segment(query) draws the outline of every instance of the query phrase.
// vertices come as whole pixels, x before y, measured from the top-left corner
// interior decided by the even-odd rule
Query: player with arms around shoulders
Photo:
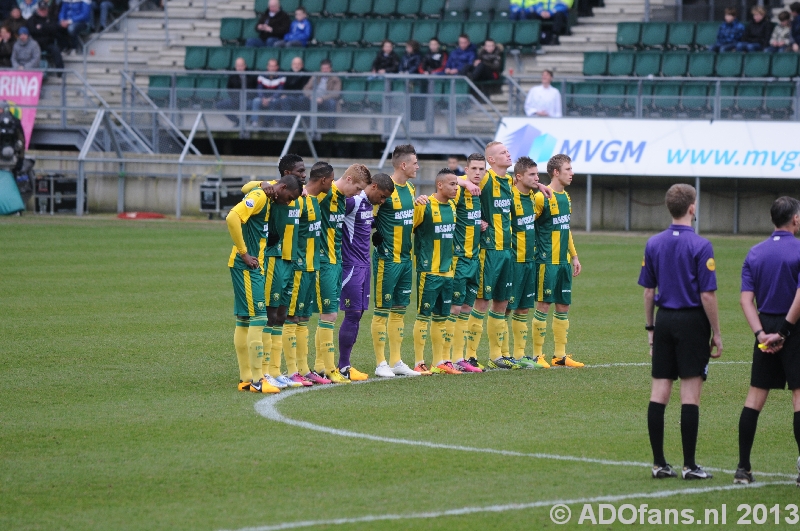
[[[648,413],[648,430],[654,458],[652,476],[658,479],[676,477],[676,473],[665,459],[663,446],[665,409],[669,401],[674,381],[680,378],[681,418],[681,432],[684,460],[682,479],[707,479],[713,477],[696,464],[695,455],[699,422],[699,406],[702,386],[707,377],[709,357],[721,357],[723,348],[719,324],[716,288],[715,262],[711,243],[695,233],[691,226],[696,210],[696,191],[691,185],[675,184],[667,191],[665,203],[673,219],[669,228],[648,240],[638,283],[644,288],[645,317],[652,359],[652,387]],[[659,309],[655,316],[656,305]]]

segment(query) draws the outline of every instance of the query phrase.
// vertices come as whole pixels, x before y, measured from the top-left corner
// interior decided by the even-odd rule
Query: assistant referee
[[[687,184],[675,184],[667,191],[665,203],[674,221],[668,229],[648,240],[638,283],[644,287],[645,316],[652,358],[652,389],[648,412],[648,430],[654,458],[653,477],[660,479],[678,476],[664,458],[664,415],[674,381],[680,378],[681,416],[681,431],[684,461],[682,479],[707,479],[713,477],[695,463],[695,454],[699,421],[699,405],[702,385],[707,376],[709,357],[719,358],[722,353],[722,345],[715,292],[717,288],[712,244],[694,232],[691,225],[696,212],[696,190]],[[654,306],[659,306],[658,319],[654,320]]]
[[[750,458],[760,412],[763,408],[771,389],[784,389],[787,384],[792,393],[794,412],[794,433],[800,454],[800,335],[791,335],[795,325],[786,320],[797,321],[797,311],[791,312],[795,316],[787,316],[795,299],[800,300],[800,242],[795,236],[800,230],[800,201],[790,197],[780,197],[774,201],[770,211],[775,230],[768,239],[754,246],[749,252],[743,264],[740,302],[746,318],[755,336],[750,388],[739,420],[739,464],[733,480],[737,484],[748,484],[754,482]],[[796,463],[800,474],[800,457]],[[800,487],[800,475],[796,481]]]

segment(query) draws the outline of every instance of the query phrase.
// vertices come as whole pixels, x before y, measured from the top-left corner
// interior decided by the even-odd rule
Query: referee
[[[796,321],[800,304],[800,241],[793,236],[800,230],[800,201],[790,197],[780,197],[774,201],[770,211],[775,230],[769,238],[753,247],[749,252],[743,264],[740,302],[745,316],[756,338],[754,349],[750,388],[739,420],[739,465],[734,477],[734,484],[748,484],[754,481],[751,469],[750,456],[755,436],[759,414],[766,402],[770,389],[784,389],[787,384],[792,391],[794,414],[794,433],[800,453],[800,335],[791,335],[794,326],[787,319]],[[800,474],[800,457],[797,464]],[[800,487],[800,475],[796,483]]]
[[[638,283],[644,287],[645,316],[652,358],[652,389],[648,412],[648,430],[654,458],[652,476],[659,479],[678,476],[663,456],[664,416],[674,381],[680,378],[681,414],[681,432],[684,460],[682,479],[708,479],[713,477],[695,463],[695,454],[699,422],[699,405],[702,385],[707,376],[709,357],[720,358],[723,349],[720,331],[716,295],[717,286],[712,244],[694,233],[691,224],[696,212],[696,190],[687,184],[675,184],[667,191],[665,203],[674,221],[668,229],[648,240]],[[654,322],[654,305],[659,307],[658,320]]]

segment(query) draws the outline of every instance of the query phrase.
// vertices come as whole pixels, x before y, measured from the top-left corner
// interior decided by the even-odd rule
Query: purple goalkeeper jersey
[[[370,266],[370,239],[373,226],[373,206],[367,198],[366,194],[362,191],[359,195],[346,199],[345,215],[342,238],[342,264],[346,266]]]

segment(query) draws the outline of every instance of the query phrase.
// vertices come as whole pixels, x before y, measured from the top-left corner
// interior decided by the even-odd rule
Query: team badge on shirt
[[[706,265],[709,271],[715,271],[716,267],[714,258],[709,258],[706,263]]]
[[[245,202],[246,206],[250,208],[253,208],[254,206],[254,201],[251,199],[247,199]]]

